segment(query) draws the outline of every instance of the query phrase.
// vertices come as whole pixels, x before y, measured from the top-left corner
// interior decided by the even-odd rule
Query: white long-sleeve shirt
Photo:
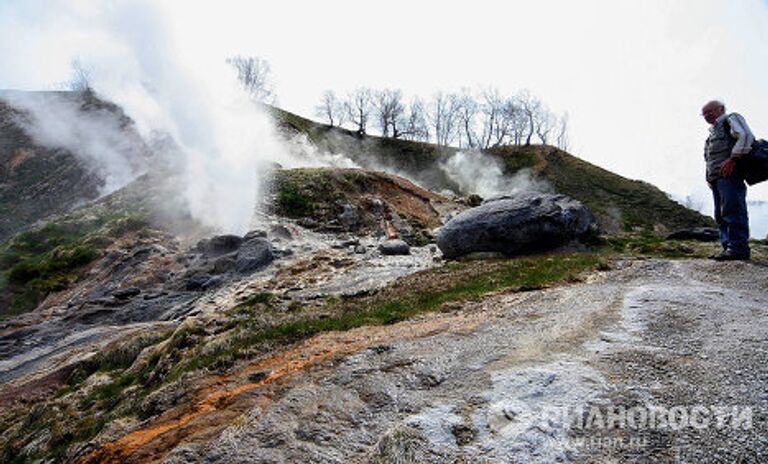
[[[736,140],[736,142],[732,150],[731,156],[737,159],[751,151],[752,145],[755,139],[751,130],[743,117],[739,113],[722,114],[717,121],[718,123],[723,118],[727,117],[731,132],[731,136]]]

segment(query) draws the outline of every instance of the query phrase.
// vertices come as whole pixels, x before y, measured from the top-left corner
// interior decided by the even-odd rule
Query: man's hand
[[[719,172],[722,177],[727,177],[731,175],[735,171],[736,165],[736,161],[732,158],[728,158],[722,165]]]

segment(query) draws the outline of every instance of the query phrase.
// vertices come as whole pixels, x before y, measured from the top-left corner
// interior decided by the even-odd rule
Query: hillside
[[[710,253],[710,244],[667,241],[652,233],[652,227],[707,223],[702,217],[675,204],[653,186],[625,179],[549,147],[504,147],[491,153],[511,176],[524,170],[592,206],[606,229],[640,227],[643,232],[604,237],[546,254],[505,259],[483,254],[456,261],[446,260],[434,242],[433,230],[478,199],[441,194],[444,189],[460,189],[436,164],[457,151],[426,144],[359,136],[329,127],[274,109],[287,135],[305,134],[320,150],[346,154],[367,169],[301,168],[271,170],[268,193],[254,216],[253,230],[243,235],[217,235],[188,215],[178,179],[168,168],[155,168],[120,189],[77,206],[55,209],[53,201],[17,227],[22,229],[0,246],[0,462],[187,462],[190,452],[216,460],[216,450],[232,462],[256,458],[239,454],[229,438],[248,431],[254,450],[279,460],[324,461],[329,455],[369,462],[395,462],[400,452],[441,453],[408,424],[404,433],[390,430],[406,413],[442,423],[448,442],[465,446],[477,441],[470,409],[484,406],[462,402],[462,418],[432,409],[430,392],[444,391],[444,398],[480,397],[489,391],[485,382],[503,352],[511,361],[538,362],[539,354],[574,340],[589,340],[621,318],[619,301],[641,287],[652,267],[633,273],[633,257],[698,258]],[[386,254],[381,246],[394,236],[409,245],[406,254]],[[24,159],[18,162],[44,177],[62,168]],[[530,327],[517,350],[508,337],[520,324]],[[319,383],[331,389],[319,403],[311,394]],[[63,180],[56,184],[78,199],[83,192]],[[580,312],[573,309],[584,294],[595,304]],[[552,338],[526,345],[527,336],[547,332]],[[349,407],[387,427],[348,416]],[[295,400],[307,412],[294,415],[284,405]],[[555,319],[536,308],[548,307],[560,301]],[[755,244],[754,257],[764,260],[768,247]],[[285,414],[298,418],[288,430],[280,424]],[[401,404],[400,387],[417,394]],[[7,201],[34,204],[39,197],[30,196]],[[664,261],[665,272],[675,276],[675,261]],[[423,359],[401,358],[400,353],[422,353]],[[336,439],[342,435],[363,437],[348,439],[349,447]],[[481,377],[464,369],[477,363]],[[427,343],[410,350],[400,343]],[[492,351],[478,348],[495,339]],[[441,366],[465,366],[448,372]],[[462,380],[479,379],[464,388]],[[613,287],[599,286],[607,278]]]
[[[506,175],[511,177],[522,170],[530,170],[534,178],[548,182],[555,190],[583,202],[595,212],[603,229],[610,232],[629,230],[638,227],[652,230],[660,225],[669,230],[688,227],[714,225],[712,220],[673,201],[662,191],[648,183],[625,178],[550,146],[533,145],[529,146],[505,146],[492,149],[489,153],[501,161]],[[401,174],[434,191],[451,190],[465,195],[475,192],[465,192],[438,167],[439,163],[449,158],[459,150],[451,147],[439,147],[432,144],[372,136],[360,136],[355,132],[317,123],[277,108],[270,108],[276,118],[287,131],[304,134],[318,149],[333,153],[343,153],[365,168],[382,169]]]
[[[62,119],[66,119],[67,112],[75,112],[84,115],[84,120],[99,121],[99,125],[94,124],[95,130],[114,127],[123,132],[124,140],[130,140],[134,146],[130,147],[131,155],[138,159],[148,156],[148,149],[133,129],[133,123],[117,105],[103,101],[91,92],[34,92],[0,91],[0,242],[35,223],[57,214],[65,213],[74,207],[99,197],[104,191],[107,175],[99,164],[85,162],[81,152],[76,154],[65,146],[53,146],[40,144],[35,141],[27,125],[34,118],[29,112],[10,105],[9,101],[21,100],[31,106],[48,105],[62,112]],[[75,129],[69,133],[67,138],[85,145],[93,142]],[[61,121],[61,127],[65,127],[71,121]]]

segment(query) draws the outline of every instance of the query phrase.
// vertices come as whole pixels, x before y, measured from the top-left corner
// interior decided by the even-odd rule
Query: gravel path
[[[207,444],[183,444],[165,457],[165,462],[489,462],[765,462],[768,458],[768,432],[765,421],[768,404],[768,268],[760,263],[649,260],[619,263],[617,269],[592,276],[584,283],[528,293],[499,293],[443,313],[429,315],[391,326],[393,339],[295,375],[288,389],[262,409],[255,407]],[[449,329],[414,338],[394,337],[406,327],[469,313]]]

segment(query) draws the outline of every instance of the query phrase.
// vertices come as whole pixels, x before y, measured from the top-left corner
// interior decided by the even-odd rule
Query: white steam
[[[456,183],[464,194],[474,193],[486,198],[507,194],[514,194],[524,191],[548,192],[552,189],[546,181],[535,179],[529,169],[523,169],[510,176],[506,176],[500,162],[491,156],[478,152],[470,152],[458,151],[439,164],[439,168],[445,173],[447,177]]]
[[[136,129],[146,141],[159,133],[170,135],[177,149],[169,149],[157,155],[182,170],[183,193],[191,214],[204,224],[222,232],[243,233],[249,228],[259,196],[261,174],[275,162],[286,167],[351,164],[338,156],[319,156],[303,139],[286,144],[276,131],[270,116],[243,91],[234,71],[225,61],[226,57],[196,49],[193,54],[173,40],[173,24],[166,5],[148,1],[92,2],[88,8],[77,8],[75,4],[58,4],[53,7],[49,17],[55,17],[55,39],[78,43],[76,56],[91,69],[91,85],[100,98],[117,103],[136,124]],[[122,153],[127,140],[97,113],[92,115],[76,111],[76,103],[47,100],[34,103],[20,100],[12,103],[34,114],[28,128],[38,143],[54,147],[65,147],[81,158],[106,169],[110,191],[125,184],[141,172],[142,166],[135,167]]]
[[[101,194],[108,194],[122,187],[146,169],[148,160],[145,146],[137,134],[120,119],[120,115],[107,110],[95,110],[85,111],[81,109],[82,100],[66,94],[53,93],[4,92],[0,97],[13,107],[22,111],[16,121],[38,145],[66,149],[82,160],[85,166],[98,173],[105,183],[101,190]]]

